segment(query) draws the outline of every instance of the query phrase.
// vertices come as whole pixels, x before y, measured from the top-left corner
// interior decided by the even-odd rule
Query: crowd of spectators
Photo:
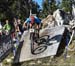
[[[1,20],[0,25],[0,42],[4,41],[2,40],[7,40],[5,39],[9,37],[7,36],[11,36],[11,38],[13,41],[14,43],[16,40],[16,43],[13,44],[13,46],[16,50],[16,45],[18,44],[15,44],[20,42],[19,41],[21,37],[21,35],[22,35],[24,30],[22,22],[20,18],[13,18],[12,20],[9,19],[5,19],[3,23]],[[17,51],[13,49],[14,51],[13,52],[15,56],[15,51]]]
[[[0,22],[0,39],[1,43],[3,39],[4,40],[6,40],[5,36],[8,38],[8,36],[11,36],[11,40],[13,41],[14,47],[16,47],[17,46],[20,41],[21,43],[20,39],[22,35],[23,34],[25,34],[23,32],[28,29],[30,28],[27,28],[31,26],[30,25],[32,22],[35,24],[39,25],[41,24],[41,20],[37,17],[35,18],[36,17],[32,17],[36,19],[32,20],[31,16],[30,18],[29,16],[28,20],[29,18],[28,22],[26,18],[26,21],[24,22],[22,22],[20,18],[15,18],[15,17],[12,19],[5,19],[4,21]],[[15,56],[15,51],[13,51],[14,53]],[[27,21],[27,23],[25,22]],[[35,22],[36,22],[37,23],[35,23]],[[5,24],[2,24],[3,23]],[[39,27],[39,29],[40,29],[40,28]],[[15,43],[16,43],[16,44],[15,45]],[[17,48],[15,48],[15,49],[16,49]],[[29,23],[30,23],[30,24],[29,24]],[[5,38],[5,39],[4,39],[4,38]]]
[[[0,39],[1,39],[5,36],[7,36],[11,34],[12,39],[15,40],[15,38],[18,38],[16,37],[21,36],[24,30],[22,29],[24,29],[22,25],[21,19],[19,18],[13,18],[13,20],[7,19],[6,18],[5,22],[0,22]],[[4,23],[4,24],[3,25],[3,23]]]

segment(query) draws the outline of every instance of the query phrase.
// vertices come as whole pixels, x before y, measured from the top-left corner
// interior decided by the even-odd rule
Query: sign
[[[24,39],[23,45],[20,51],[19,51],[19,53],[16,53],[15,59],[14,62],[18,63],[17,62],[24,62],[24,61],[32,60],[37,58],[43,58],[43,57],[53,56],[57,54],[57,53],[59,46],[61,44],[61,41],[63,37],[63,35],[65,31],[65,27],[62,26],[59,26],[59,27],[54,27],[54,28],[46,28],[46,29],[43,29],[40,31],[40,36],[49,35],[49,39],[51,39],[49,42],[49,43],[51,43],[51,45],[47,45],[47,47],[46,50],[38,54],[35,54],[35,55],[31,53],[31,42],[29,38],[29,33],[27,32],[27,33],[25,33],[25,35],[23,37]],[[37,45],[34,46],[37,47]],[[39,48],[38,50],[40,50]],[[52,39],[51,38],[52,38]],[[44,45],[44,44],[43,45]]]

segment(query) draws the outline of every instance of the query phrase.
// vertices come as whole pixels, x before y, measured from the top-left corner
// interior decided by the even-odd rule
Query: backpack
[[[35,21],[33,20],[35,19],[34,16],[30,16],[31,22],[32,25]]]

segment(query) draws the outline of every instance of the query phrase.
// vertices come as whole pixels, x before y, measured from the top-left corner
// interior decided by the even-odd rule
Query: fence
[[[0,62],[9,54],[13,46],[12,40],[11,37],[11,33],[10,35],[2,37],[0,40]]]

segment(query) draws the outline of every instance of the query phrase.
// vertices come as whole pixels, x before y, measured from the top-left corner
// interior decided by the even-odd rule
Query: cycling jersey
[[[10,31],[11,28],[9,24],[5,24],[3,28],[4,29]]]
[[[25,22],[26,23],[30,23],[31,22],[30,18],[27,18]]]
[[[35,16],[35,21],[34,19],[35,23],[40,24],[41,23],[41,19],[39,19],[39,18]]]
[[[31,18],[27,18],[25,22],[26,23],[33,23],[40,24],[41,22],[41,20],[37,17],[35,15],[34,19],[33,17]]]
[[[34,16],[30,16],[31,24],[34,24],[35,22],[35,21],[34,18],[35,20]]]

